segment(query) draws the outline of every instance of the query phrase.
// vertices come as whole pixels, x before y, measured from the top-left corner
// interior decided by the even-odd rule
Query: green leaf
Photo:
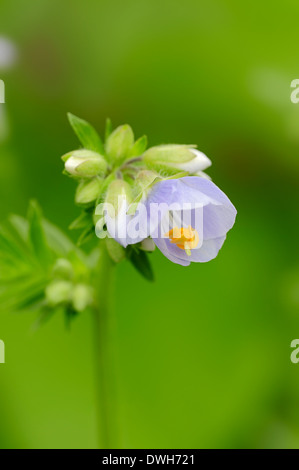
[[[0,293],[0,297],[1,305],[5,311],[20,311],[25,309],[33,305],[38,302],[42,299],[44,295],[44,291],[47,283],[46,277],[39,276],[32,274],[24,279],[17,282],[13,282],[8,286]]]
[[[138,250],[129,246],[126,251],[127,252],[127,256],[133,265],[136,269],[143,277],[149,281],[154,281],[154,274],[148,257],[146,253],[143,251]]]
[[[5,255],[5,256],[18,261],[28,261],[28,254],[22,245],[15,240],[13,236],[9,232],[9,231],[4,229],[4,227],[0,227],[0,252]]]
[[[0,302],[4,311],[28,311],[32,309],[42,309],[45,304],[45,290],[51,280],[61,274],[57,269],[63,267],[74,268],[74,279],[79,282],[89,282],[90,271],[87,264],[89,260],[60,229],[43,218],[39,207],[36,202],[31,202],[28,212],[28,220],[15,215],[9,217],[9,221],[0,226]],[[56,271],[52,268],[56,259]]]
[[[31,247],[28,244],[28,235],[25,240],[11,223],[6,226],[0,226],[0,286],[8,283],[16,279],[21,279],[31,274],[31,270],[35,271],[39,266]]]
[[[45,234],[42,223],[42,218],[41,211],[38,205],[35,201],[31,201],[29,207],[28,215],[29,227],[29,239],[31,243],[32,248],[37,258],[44,267],[48,266],[51,260],[51,255],[48,244],[47,245]]]
[[[130,157],[136,157],[142,155],[146,149],[148,144],[148,140],[146,135],[145,135],[141,137],[134,143],[134,144],[130,152]]]
[[[87,227],[93,225],[93,223],[92,214],[85,211],[84,211],[70,224],[69,229],[72,230],[82,229]]]
[[[95,230],[93,224],[91,227],[87,227],[81,234],[77,242],[77,246],[79,246],[79,247],[91,240],[95,237]]]
[[[104,147],[101,139],[99,135],[92,125],[86,121],[68,112],[68,117],[70,124],[78,138],[84,148],[98,152],[103,155],[104,153]]]
[[[41,305],[40,310],[38,317],[32,326],[32,331],[34,332],[41,328],[43,326],[51,319],[54,314],[55,313],[56,313],[61,317],[64,312],[64,306],[60,306],[54,309],[52,309],[45,305]]]
[[[43,227],[46,235],[47,241],[50,247],[57,255],[62,256],[66,255],[70,252],[76,249],[75,244],[71,241],[69,237],[62,232],[58,227],[48,221],[49,220],[43,219]]]
[[[28,231],[29,229],[28,222],[25,218],[15,214],[12,214],[9,218],[9,220],[11,224],[15,229],[24,242],[27,242],[28,238]]]

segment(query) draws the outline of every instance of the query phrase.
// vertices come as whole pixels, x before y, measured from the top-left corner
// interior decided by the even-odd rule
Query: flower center
[[[177,245],[178,248],[185,250],[187,255],[190,256],[191,254],[191,249],[195,249],[199,242],[199,236],[197,230],[193,228],[189,225],[188,228],[183,228],[175,227],[164,235],[165,237],[169,238],[170,242]]]

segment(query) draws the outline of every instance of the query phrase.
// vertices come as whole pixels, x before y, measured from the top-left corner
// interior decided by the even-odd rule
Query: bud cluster
[[[52,280],[47,287],[45,293],[47,305],[50,307],[65,306],[70,310],[76,312],[82,312],[93,303],[94,294],[93,290],[90,286],[89,271],[79,257],[73,254],[71,260],[63,258],[57,259],[52,271]]]

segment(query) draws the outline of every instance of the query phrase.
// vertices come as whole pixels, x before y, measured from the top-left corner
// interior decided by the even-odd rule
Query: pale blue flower
[[[166,257],[175,263],[186,266],[193,262],[206,262],[216,257],[226,238],[226,234],[234,224],[237,211],[226,195],[210,180],[194,176],[165,180],[156,184],[148,195],[146,202],[147,214],[146,218],[139,216],[139,229],[144,234],[152,236],[156,245]],[[155,207],[159,207],[158,214]]]

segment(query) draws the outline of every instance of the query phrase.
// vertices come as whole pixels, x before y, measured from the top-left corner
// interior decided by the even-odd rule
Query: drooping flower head
[[[225,194],[212,182],[204,178],[194,176],[168,180],[159,182],[153,187],[146,200],[147,218],[141,225],[147,224],[147,235],[152,237],[156,245],[168,259],[178,264],[186,266],[193,262],[206,262],[216,257],[225,240],[227,232],[231,229],[235,222],[236,210]],[[156,207],[160,209],[158,218]]]
[[[185,266],[193,262],[206,262],[216,257],[225,240],[227,232],[231,229],[235,221],[236,209],[225,194],[216,186],[204,172],[211,164],[210,159],[193,145],[161,145],[147,149],[147,140],[145,136],[135,140],[134,134],[130,126],[124,125],[112,131],[109,121],[106,130],[106,139],[104,144],[94,128],[84,121],[70,114],[70,122],[84,147],[63,156],[65,170],[68,175],[77,180],[76,203],[82,207],[83,213],[72,225],[76,228],[84,228],[82,239],[88,238],[94,229],[98,238],[108,238],[114,242],[107,245],[114,261],[132,257],[138,266],[146,251],[151,251],[155,245],[172,262]]]

